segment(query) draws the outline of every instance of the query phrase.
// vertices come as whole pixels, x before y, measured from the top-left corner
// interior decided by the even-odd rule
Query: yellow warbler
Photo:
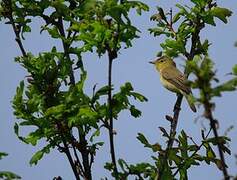
[[[154,64],[157,70],[160,74],[160,80],[163,86],[169,90],[176,93],[181,93],[186,99],[189,105],[193,112],[196,112],[196,109],[194,104],[192,101],[192,94],[191,89],[188,85],[188,81],[184,74],[177,69],[176,66],[175,62],[169,57],[167,56],[163,56],[151,62],[150,63]]]

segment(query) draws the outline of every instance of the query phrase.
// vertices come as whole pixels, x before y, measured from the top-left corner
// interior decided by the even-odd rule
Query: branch
[[[87,142],[85,136],[85,135],[82,131],[81,133],[78,129],[79,133],[80,143],[81,146],[80,151],[82,158],[83,161],[82,161],[85,173],[86,180],[91,180],[92,178],[91,172],[91,168],[89,160],[89,152],[87,148]]]
[[[108,102],[109,124],[108,128],[109,132],[110,148],[111,157],[113,166],[114,173],[116,178],[118,177],[118,173],[116,160],[114,144],[114,140],[113,125],[113,115],[112,98],[112,63],[114,59],[115,59],[117,55],[116,51],[112,51],[109,47],[108,49],[109,62],[108,69],[108,84],[109,88],[108,95]]]
[[[118,179],[118,173],[116,157],[115,152],[114,141],[113,122],[113,115],[112,96],[112,66],[113,60],[117,58],[117,45],[119,42],[119,35],[120,29],[120,25],[119,23],[117,27],[117,31],[115,34],[115,45],[113,50],[107,43],[107,45],[106,50],[107,48],[109,62],[108,65],[108,85],[109,89],[108,94],[108,105],[109,121],[108,125],[109,135],[110,147],[110,151],[113,167],[113,168],[115,179]],[[120,0],[120,4],[124,4],[123,0]]]
[[[13,30],[14,32],[16,37],[15,40],[17,43],[21,51],[23,56],[26,57],[27,57],[27,54],[25,50],[21,39],[20,34],[21,30],[20,32],[21,27],[20,25],[16,25],[15,21],[14,20],[13,16],[12,1],[10,0],[3,0],[4,4],[8,10],[7,15],[6,13],[6,17],[9,19],[11,26],[12,24]]]
[[[72,169],[75,176],[76,180],[80,180],[79,173],[78,175],[77,169],[73,161],[73,159],[69,150],[68,143],[67,145],[66,139],[64,135],[64,131],[63,133],[61,125],[60,123],[57,123],[57,127],[59,131],[62,138],[63,143],[64,147],[64,151],[68,159]]]
[[[163,162],[161,163],[166,163],[168,158],[169,150],[172,149],[175,138],[177,126],[178,125],[179,113],[180,113],[183,96],[182,94],[177,94],[177,99],[174,106],[173,113],[173,117],[169,117],[170,122],[171,122],[170,126],[169,139],[166,147],[165,152],[163,156]],[[197,44],[200,42],[200,38],[199,35],[200,31],[204,26],[203,22],[202,24],[200,18],[198,18],[198,20],[195,26],[195,30],[192,34],[191,41],[191,48],[189,53],[187,52],[184,53],[184,54],[187,59],[187,60],[191,61],[198,52],[197,48]],[[161,180],[165,166],[163,165],[161,169],[159,170],[158,168],[158,173],[160,173],[158,177],[158,180]],[[188,78],[189,74],[188,75],[186,68],[184,72],[184,73],[187,78]],[[169,30],[173,32],[173,29],[171,29]],[[171,17],[172,15],[171,11],[170,13]]]
[[[85,174],[83,175],[85,176],[87,180],[91,180],[92,178],[90,164],[88,154],[89,156],[89,153],[87,147],[87,142],[85,136],[85,135],[82,131],[81,133],[78,129],[79,133],[79,137],[81,146],[79,150],[80,152],[82,157],[82,161],[84,169]],[[63,22],[62,18],[61,16],[58,20],[58,23],[56,24],[61,36],[62,36],[65,38],[66,38],[66,34],[65,34]],[[65,55],[67,58],[67,59],[71,61],[70,54],[69,55],[69,50],[70,44],[66,43],[62,38],[62,42],[64,50]],[[71,64],[70,71],[70,84],[74,86],[75,86],[75,79],[73,69]],[[68,32],[67,38],[69,38],[71,34],[71,32]],[[77,156],[76,151],[73,152],[76,154],[76,158],[79,159]]]
[[[65,31],[64,32],[64,27],[62,17],[60,17],[58,21],[57,27],[58,27],[61,37],[62,35],[65,39],[66,38]],[[67,44],[62,38],[62,42],[65,53],[65,55],[67,58],[68,59],[71,61],[71,59],[69,53],[69,48],[70,44]],[[70,82],[74,87],[75,83],[75,79],[73,69],[71,64],[70,71]]]
[[[219,141],[219,137],[216,124],[217,124],[217,120],[214,119],[212,112],[212,104],[208,101],[207,94],[205,94],[204,109],[205,107],[205,116],[210,122],[210,126],[213,131],[215,139],[216,139],[218,149],[220,157],[220,158],[222,165],[222,169],[223,175],[225,180],[229,180],[230,178],[230,176],[228,174],[226,165],[225,160],[224,153],[221,147],[221,145]]]

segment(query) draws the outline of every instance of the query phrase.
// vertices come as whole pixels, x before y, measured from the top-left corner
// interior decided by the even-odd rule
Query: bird
[[[183,95],[186,99],[192,111],[195,112],[197,111],[195,106],[192,100],[192,92],[190,86],[188,85],[188,81],[185,75],[180,71],[176,68],[176,64],[170,57],[166,56],[161,56],[154,61],[150,61],[149,63],[154,64],[156,68],[160,75],[160,80],[163,86],[170,91],[175,93],[179,93]]]

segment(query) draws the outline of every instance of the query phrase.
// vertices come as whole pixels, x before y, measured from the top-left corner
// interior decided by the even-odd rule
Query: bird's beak
[[[155,61],[149,61],[149,63],[154,64],[155,64]]]

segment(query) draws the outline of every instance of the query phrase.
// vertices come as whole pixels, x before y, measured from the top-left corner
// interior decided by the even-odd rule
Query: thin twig
[[[68,145],[66,141],[66,137],[65,136],[63,131],[62,133],[62,128],[60,123],[57,123],[57,127],[60,133],[61,138],[62,136],[62,140],[64,147],[64,151],[68,159],[70,164],[75,176],[76,180],[80,180],[80,177],[77,171],[77,169],[73,161],[73,159],[70,152]]]
[[[114,140],[113,121],[113,115],[112,96],[112,67],[113,61],[116,57],[117,59],[117,46],[119,39],[120,25],[119,23],[117,27],[117,31],[115,34],[115,44],[114,48],[116,49],[113,49],[107,44],[108,60],[109,58],[108,69],[108,85],[109,89],[108,94],[108,103],[109,123],[104,124],[106,125],[105,126],[108,124],[109,135],[110,147],[111,160],[112,160],[114,175],[117,180],[118,178],[118,173],[116,157],[115,153]],[[120,0],[120,4],[124,4],[123,0]]]
[[[72,145],[73,150],[74,154],[74,155],[76,158],[76,163],[74,164],[77,164],[79,168],[78,170],[80,175],[81,175],[83,178],[85,173],[80,161],[80,160],[77,154],[76,149],[74,145]]]
[[[23,56],[26,57],[27,57],[27,54],[25,49],[24,48],[20,35],[21,29],[20,31],[21,27],[18,25],[16,25],[14,20],[13,16],[12,1],[10,0],[5,0],[3,1],[5,6],[7,7],[5,8],[8,8],[7,18],[8,18],[13,28],[13,30],[15,34],[16,38],[15,39],[21,51]]]

